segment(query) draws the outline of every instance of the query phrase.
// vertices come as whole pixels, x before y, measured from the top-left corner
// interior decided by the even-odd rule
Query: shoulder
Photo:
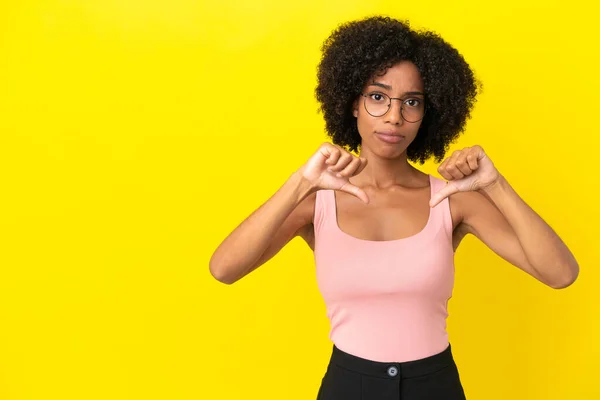
[[[316,206],[317,190],[304,198],[294,211],[302,221],[296,235],[301,237],[313,250],[314,248],[314,226],[313,224]]]
[[[433,175],[425,175],[425,178],[423,179],[428,179],[428,177],[431,177],[432,183],[435,185],[445,185],[446,181],[444,179],[437,177]]]
[[[304,221],[305,225],[313,224],[312,223],[314,216],[316,205],[317,195],[317,191],[315,191],[306,196],[302,201],[298,204],[293,212],[296,216]]]
[[[462,223],[464,219],[465,212],[469,207],[469,206],[472,201],[470,192],[459,192],[448,196],[448,203],[452,220],[452,228],[454,232],[463,228]],[[434,195],[445,186],[447,182],[445,179],[431,175],[431,183],[433,186],[432,191]]]
[[[449,196],[449,203],[453,217],[456,221],[455,226],[460,225],[469,232],[469,223],[471,222],[479,216],[486,215],[491,208],[495,208],[495,206],[485,195],[478,191],[468,191],[466,192],[459,192]]]
[[[308,217],[312,220],[315,208],[317,196],[318,191],[314,191],[304,198],[301,202],[297,207],[298,209],[302,210],[303,214],[307,217]]]

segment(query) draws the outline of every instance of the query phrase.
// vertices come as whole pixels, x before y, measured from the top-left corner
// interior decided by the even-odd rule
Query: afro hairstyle
[[[373,16],[364,19],[347,22],[338,26],[323,43],[321,47],[322,56],[317,69],[317,84],[315,94],[325,121],[326,130],[333,143],[355,152],[359,149],[361,142],[356,119],[352,113],[352,104],[360,94],[367,81],[377,75],[384,75],[388,69],[400,61],[410,61],[417,67],[423,80],[426,105],[426,112],[416,137],[407,149],[407,157],[410,161],[423,163],[433,155],[436,162],[441,162],[449,146],[463,131],[482,86],[461,54],[453,47],[434,32],[412,30],[408,21],[402,21],[385,16]]]

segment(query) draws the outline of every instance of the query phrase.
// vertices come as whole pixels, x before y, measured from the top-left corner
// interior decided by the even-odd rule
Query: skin
[[[353,114],[357,119],[358,129],[362,139],[359,157],[368,161],[360,173],[350,176],[348,180],[358,194],[337,190],[336,195],[338,226],[344,232],[359,239],[379,241],[393,240],[411,236],[423,229],[429,216],[429,208],[436,205],[444,198],[448,197],[452,218],[454,251],[466,235],[473,234],[502,258],[550,287],[563,288],[573,284],[580,270],[572,253],[551,228],[520,198],[494,166],[480,146],[459,150],[443,161],[437,170],[450,184],[430,201],[429,176],[410,165],[405,150],[415,138],[421,122],[410,123],[403,120],[400,113],[401,101],[392,100],[391,109],[382,117],[372,117],[364,108],[365,97],[359,96],[353,104]],[[409,62],[402,62],[393,66],[382,76],[377,76],[366,84],[362,93],[369,93],[375,90],[386,94],[393,98],[407,98],[424,99],[423,95],[406,93],[423,93],[423,82],[415,65]],[[377,132],[392,130],[405,137],[401,142],[391,144],[380,140]],[[314,232],[311,225],[300,232],[300,236],[314,249]],[[307,199],[314,211],[314,195]],[[362,193],[368,197],[369,203],[359,200]],[[351,169],[346,171],[346,176],[350,175]]]
[[[428,175],[410,165],[407,158],[406,149],[415,138],[422,122],[410,123],[403,120],[400,113],[400,101],[392,100],[391,108],[384,116],[374,117],[367,113],[364,105],[365,97],[359,96],[353,104],[353,114],[357,119],[358,129],[362,139],[359,157],[369,161],[360,173],[349,178],[350,183],[363,191],[368,196],[369,204],[365,203],[352,194],[336,190],[336,202],[338,214],[338,224],[341,230],[359,239],[384,241],[403,238],[414,235],[424,227],[429,216],[429,206],[430,192]],[[409,62],[402,62],[389,69],[386,74],[371,80],[364,86],[363,93],[380,92],[396,98],[409,98],[424,99],[423,95],[405,96],[407,92],[424,93],[423,82],[415,65]],[[454,248],[456,249],[466,232],[460,225],[462,220],[455,204],[453,208]],[[405,137],[402,141],[393,144],[387,143],[378,138],[377,132],[392,129]],[[300,235],[312,249],[314,246],[314,231],[308,228],[302,231]],[[392,88],[392,90],[376,85],[385,85]],[[313,195],[307,201],[314,202]],[[340,152],[349,155],[344,150]]]
[[[431,197],[428,175],[410,165],[405,151],[417,135],[421,122],[405,122],[400,114],[401,101],[394,99],[388,112],[379,118],[368,114],[364,106],[365,97],[358,95],[352,106],[361,140],[361,150],[358,157],[333,144],[326,143],[266,202],[240,224],[219,246],[210,260],[210,271],[217,280],[229,284],[237,281],[269,260],[295,236],[300,236],[314,250],[314,227],[312,223],[317,190],[335,189],[338,227],[344,232],[359,239],[375,241],[396,240],[414,235],[425,227],[431,208],[437,206],[441,200],[448,197],[453,229],[453,246],[455,251],[466,234],[474,235],[499,256],[546,285],[556,289],[570,286],[578,277],[579,267],[572,253],[547,223],[524,202],[494,165],[481,146],[476,145],[456,151],[440,164],[437,171],[449,183]],[[423,82],[417,67],[409,62],[401,62],[388,69],[384,75],[376,75],[364,85],[363,95],[375,90],[392,98],[423,100]],[[390,131],[404,138],[396,143],[385,143],[380,135],[382,131]]]

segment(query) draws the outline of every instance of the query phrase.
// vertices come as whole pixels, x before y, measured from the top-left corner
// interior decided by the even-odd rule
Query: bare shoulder
[[[473,202],[474,192],[459,192],[449,196],[449,205],[452,218],[453,228],[453,234],[452,236],[453,246],[455,253],[466,234],[472,233],[469,228],[465,223],[465,214]]]
[[[309,246],[312,249],[314,249],[314,230],[313,221],[314,217],[316,200],[317,192],[315,191],[302,200],[302,202],[296,207],[295,212],[297,212],[299,217],[303,222],[297,232],[296,235],[301,237]]]
[[[495,206],[485,195],[478,191],[470,191],[466,192],[459,192],[449,196],[449,200],[453,221],[454,229],[466,231],[466,233],[472,233],[469,229],[468,222],[471,217],[486,211],[491,207],[495,208]]]
[[[296,212],[301,216],[303,220],[312,223],[315,207],[317,192],[315,191],[304,198],[296,208],[295,212]]]

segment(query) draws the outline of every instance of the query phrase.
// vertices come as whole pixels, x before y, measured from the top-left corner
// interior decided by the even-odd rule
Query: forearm
[[[550,282],[556,282],[557,286],[567,285],[576,279],[579,269],[578,264],[573,255],[566,245],[547,223],[530,207],[521,199],[505,178],[501,175],[497,182],[479,191],[492,201],[504,216],[515,232],[529,262],[536,271]]]
[[[275,234],[292,212],[314,189],[296,172],[263,204],[250,215],[227,236],[215,251],[210,261],[210,272],[220,280],[231,281],[244,274],[262,255],[271,243]]]

